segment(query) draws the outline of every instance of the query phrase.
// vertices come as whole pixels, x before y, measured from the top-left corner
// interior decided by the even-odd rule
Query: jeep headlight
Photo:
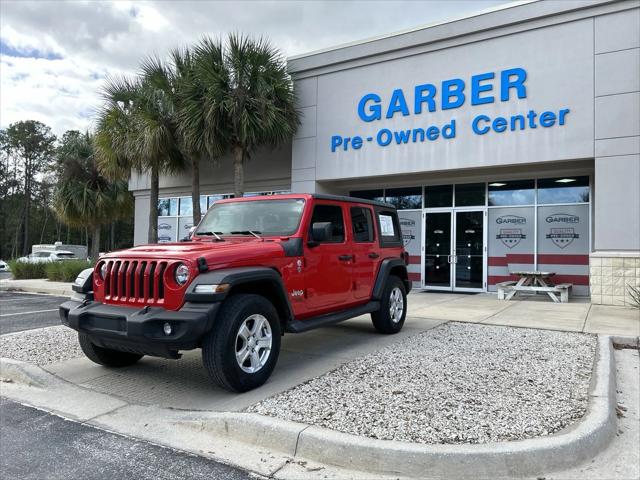
[[[190,273],[188,267],[184,264],[180,262],[175,269],[174,273],[174,277],[176,281],[179,285],[184,285],[188,281]]]
[[[100,269],[100,276],[101,280],[105,280],[107,272],[107,262],[103,262]]]

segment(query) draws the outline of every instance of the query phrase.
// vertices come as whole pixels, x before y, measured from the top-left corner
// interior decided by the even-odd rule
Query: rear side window
[[[330,241],[325,243],[339,243],[344,241],[345,237],[344,223],[342,209],[340,206],[328,205],[316,205],[314,209],[311,221],[311,228],[314,223],[321,222],[330,222],[332,225],[332,237]]]
[[[350,210],[355,243],[356,242],[362,243],[367,242],[373,242],[374,238],[373,224],[371,210],[363,207],[352,207]]]
[[[380,245],[384,247],[401,246],[402,244],[400,227],[397,215],[394,211],[376,209],[376,212],[380,237]]]

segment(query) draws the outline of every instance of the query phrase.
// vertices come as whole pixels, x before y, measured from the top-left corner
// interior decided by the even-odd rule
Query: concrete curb
[[[54,282],[49,285],[47,281],[44,280],[40,282],[32,284],[22,284],[12,280],[4,280],[0,282],[0,291],[10,291],[32,293],[62,296],[71,296],[73,292],[71,283]]]
[[[166,418],[170,425],[158,425],[157,429],[168,428],[176,434],[189,430],[212,441],[225,440],[246,444],[255,448],[277,451],[292,458],[314,461],[347,469],[372,473],[414,477],[473,478],[539,476],[553,471],[573,467],[592,458],[608,444],[616,429],[615,401],[616,385],[612,337],[599,336],[589,396],[588,410],[582,420],[565,431],[550,436],[518,441],[478,445],[427,445],[372,439],[331,430],[249,413],[183,412],[152,407],[156,420]],[[37,367],[21,362],[0,359],[0,369],[3,377],[44,388],[48,386],[55,387],[64,381]],[[105,413],[92,423],[112,428],[116,431],[128,429],[127,422],[121,418],[118,423]],[[79,402],[82,396],[95,393],[68,383],[66,389],[73,388],[75,401]],[[236,457],[222,459],[245,468],[250,468],[240,459]],[[122,417],[127,409],[140,409],[131,405],[118,410]],[[144,431],[127,433],[144,438]],[[164,443],[171,443],[171,439],[163,435]],[[149,440],[159,441],[156,436]]]

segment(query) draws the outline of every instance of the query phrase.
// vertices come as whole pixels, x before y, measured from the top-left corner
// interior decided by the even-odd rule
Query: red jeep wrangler
[[[223,388],[242,392],[258,387],[268,379],[276,364],[283,332],[300,333],[369,313],[378,332],[390,334],[399,332],[405,320],[407,305],[406,296],[411,287],[406,268],[407,258],[395,209],[389,204],[346,197],[312,194],[288,195],[222,200],[210,208],[188,242],[140,246],[102,256],[94,268],[81,273],[73,285],[74,297],[60,306],[61,323],[78,331],[81,348],[90,360],[112,368],[132,365],[144,355],[178,359],[182,350],[202,348],[203,362],[212,380]]]

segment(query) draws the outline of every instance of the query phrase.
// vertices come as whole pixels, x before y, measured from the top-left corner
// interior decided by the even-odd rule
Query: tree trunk
[[[97,225],[98,226],[94,226],[92,237],[92,242],[91,249],[90,258],[92,262],[96,262],[99,256],[100,248],[101,226]]]
[[[244,172],[243,167],[244,151],[242,147],[238,145],[233,147],[234,180],[234,194],[236,198],[242,197],[244,193]]]
[[[201,217],[200,200],[200,189],[199,166],[199,160],[200,160],[198,155],[192,155],[192,199],[193,221],[193,225],[197,225],[200,221]]]
[[[159,172],[157,167],[152,167],[151,172],[150,201],[148,235],[148,243],[157,243],[158,237],[158,208],[159,186]]]
[[[110,233],[110,250],[115,250],[115,230],[116,222],[112,222],[111,224]]]
[[[31,193],[29,191],[25,193],[25,206],[23,226],[23,240],[22,251],[25,256],[29,254],[30,248],[29,228],[30,226],[30,197]]]

